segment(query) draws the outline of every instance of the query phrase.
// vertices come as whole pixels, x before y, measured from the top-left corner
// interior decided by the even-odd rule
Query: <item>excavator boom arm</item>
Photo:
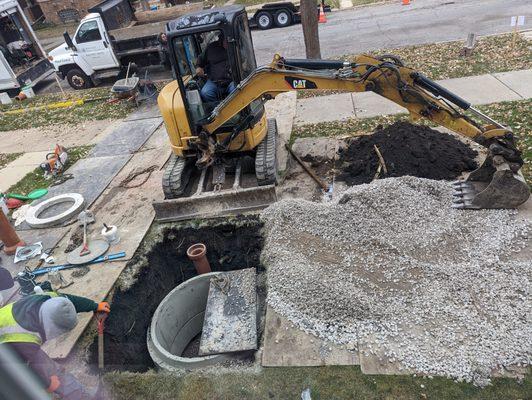
[[[205,131],[212,133],[253,101],[257,99],[274,97],[280,93],[296,90],[312,90],[321,89],[354,92],[372,91],[392,101],[408,110],[413,119],[425,118],[465,136],[475,139],[480,142],[484,139],[502,136],[508,133],[508,129],[473,109],[469,103],[417,72],[402,65],[397,59],[389,61],[365,55],[358,56],[352,64],[341,61],[301,60],[285,60],[276,55],[271,64],[257,69],[237,86],[236,90],[221,102],[213,111],[203,126]],[[480,126],[458,109],[469,109],[490,123],[486,126]]]

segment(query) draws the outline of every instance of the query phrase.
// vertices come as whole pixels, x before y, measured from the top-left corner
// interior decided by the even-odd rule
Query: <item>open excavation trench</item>
[[[137,252],[136,256],[123,275],[111,299],[112,312],[106,322],[105,359],[107,370],[124,370],[142,372],[155,367],[147,348],[147,332],[154,313],[161,302],[170,291],[183,282],[197,275],[196,270],[186,254],[187,247],[199,242],[206,244],[207,255],[212,271],[228,271],[254,267],[260,275],[263,271],[260,261],[260,255],[263,245],[263,239],[260,231],[262,226],[256,217],[234,219],[176,225],[164,225],[154,226]],[[89,363],[97,366],[97,338],[90,347]],[[183,356],[194,356],[197,343],[193,341]],[[262,308],[260,298],[264,298],[259,289],[259,313]]]

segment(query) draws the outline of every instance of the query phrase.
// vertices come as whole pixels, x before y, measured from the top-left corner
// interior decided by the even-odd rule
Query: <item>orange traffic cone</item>
[[[323,6],[323,4],[320,4],[319,18],[318,21],[320,23],[326,23],[327,21],[324,11]]]
[[[402,0],[402,5],[409,5],[410,4],[410,0]]]

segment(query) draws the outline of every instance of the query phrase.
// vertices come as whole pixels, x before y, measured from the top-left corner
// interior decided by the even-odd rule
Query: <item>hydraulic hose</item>
[[[414,81],[414,83],[433,94],[433,95],[442,97],[464,110],[468,110],[471,106],[471,104],[465,100],[428,78],[422,74],[417,72],[410,74]]]

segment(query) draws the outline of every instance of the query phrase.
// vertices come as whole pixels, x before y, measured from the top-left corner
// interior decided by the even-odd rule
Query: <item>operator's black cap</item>
[[[5,290],[13,287],[14,285],[14,281],[11,275],[8,270],[2,267],[0,267],[0,290]]]

